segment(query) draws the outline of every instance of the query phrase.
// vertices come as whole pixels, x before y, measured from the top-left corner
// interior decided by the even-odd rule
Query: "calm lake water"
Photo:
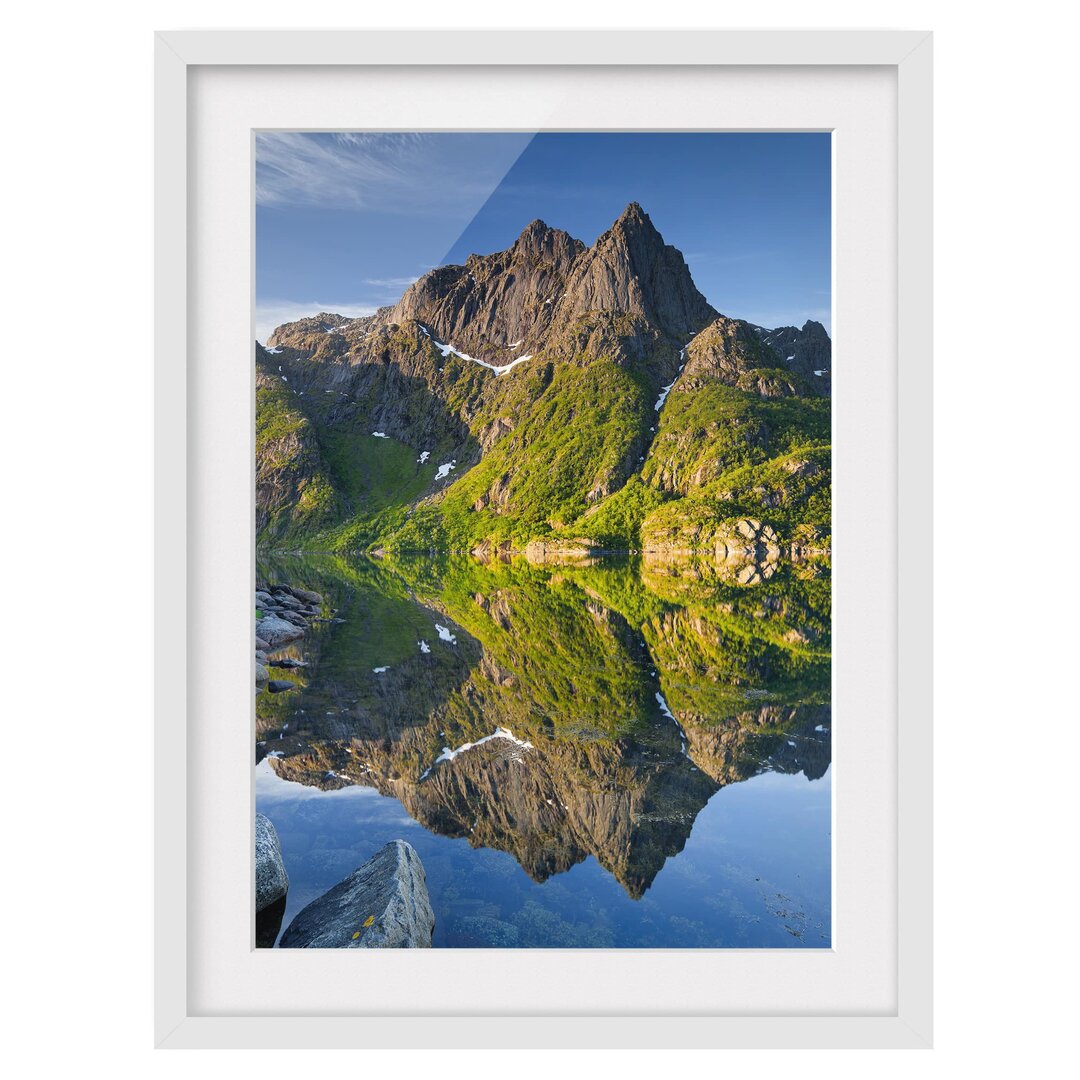
[[[259,579],[317,590],[325,597],[328,621],[317,623],[304,639],[274,654],[304,661],[307,666],[271,674],[296,682],[295,691],[256,697],[256,803],[278,830],[290,883],[284,923],[394,838],[409,840],[423,861],[436,922],[435,947],[830,947],[831,831],[830,589],[827,565],[734,566],[709,559],[596,558],[567,565],[533,565],[522,559],[484,564],[468,556],[382,560],[312,556],[260,560]]]

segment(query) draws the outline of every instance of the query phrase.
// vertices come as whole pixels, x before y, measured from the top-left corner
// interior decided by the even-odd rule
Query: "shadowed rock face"
[[[415,321],[427,327],[438,340],[499,366],[540,347],[556,318],[556,302],[566,293],[568,273],[586,246],[566,233],[537,220],[528,225],[513,246],[506,251],[485,256],[472,255],[464,266],[447,266],[430,272],[414,283],[385,317],[388,322],[402,325]]]
[[[435,832],[511,853],[534,880],[543,881],[592,855],[636,899],[644,894],[668,858],[682,851],[698,813],[720,787],[771,770],[820,776],[829,763],[828,707],[797,703],[828,691],[828,655],[818,583],[771,583],[743,588],[719,578],[661,576],[655,593],[638,570],[603,563],[555,567],[465,559],[446,562],[370,566],[344,588],[327,579],[307,580],[341,610],[345,623],[317,626],[303,643],[310,666],[294,672],[303,685],[293,694],[259,698],[259,758],[270,754],[272,768],[283,778],[328,790],[361,783],[399,800],[413,818]],[[760,623],[758,640],[747,633]]]
[[[626,325],[657,332],[671,341],[685,341],[718,315],[696,288],[682,255],[665,241],[640,206],[633,202],[591,248],[539,220],[531,222],[508,250],[488,255],[471,255],[464,266],[446,266],[430,271],[409,287],[399,302],[375,315],[354,320],[327,314],[278,327],[267,343],[288,357],[301,352],[309,359],[342,358],[356,364],[380,354],[388,328],[421,325],[436,340],[498,367],[527,352],[537,353],[560,338],[575,322],[605,313],[629,317]]]

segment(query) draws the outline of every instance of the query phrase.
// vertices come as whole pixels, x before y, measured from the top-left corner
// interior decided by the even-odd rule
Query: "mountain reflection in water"
[[[827,565],[780,563],[755,574],[711,559],[606,557],[537,565],[518,559],[482,563],[470,557],[370,559],[305,556],[260,560],[259,577],[319,591],[343,621],[317,623],[304,639],[275,653],[307,662],[287,673],[295,691],[257,696],[257,801],[279,830],[292,884],[286,918],[394,836],[411,840],[425,862],[437,921],[435,945],[829,946],[829,770],[830,759],[830,588]],[[409,816],[379,811],[356,787],[396,800]],[[494,851],[509,854],[529,880],[506,865],[485,885]],[[312,803],[297,786],[345,796]],[[799,785],[749,782],[773,774],[789,774]],[[732,784],[746,790],[723,805],[713,797]],[[746,803],[737,821],[719,822]]]

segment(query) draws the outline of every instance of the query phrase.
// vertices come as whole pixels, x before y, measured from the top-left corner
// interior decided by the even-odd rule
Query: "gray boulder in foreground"
[[[300,911],[281,937],[279,948],[430,948],[435,921],[426,885],[426,876],[421,860],[411,845],[400,839],[388,844],[345,879]]]
[[[279,839],[273,824],[264,815],[257,813],[255,820],[255,905],[257,914],[287,895],[289,884],[282,857]]]

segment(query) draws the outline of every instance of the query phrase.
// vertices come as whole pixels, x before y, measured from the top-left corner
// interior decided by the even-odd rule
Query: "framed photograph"
[[[930,619],[930,257],[931,35],[917,32],[483,32],[162,32],[157,38],[157,1045],[164,1046],[926,1046],[931,1040]]]

